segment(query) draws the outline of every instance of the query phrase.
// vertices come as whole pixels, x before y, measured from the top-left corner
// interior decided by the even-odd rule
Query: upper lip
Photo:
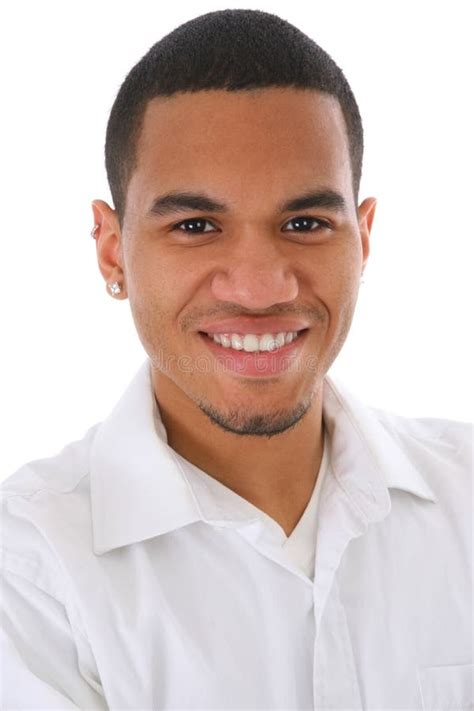
[[[286,332],[299,331],[308,328],[309,324],[300,320],[296,319],[269,317],[250,318],[245,317],[231,319],[219,320],[208,322],[202,325],[199,330],[203,332],[216,334],[223,333],[249,333],[259,335],[267,333],[275,334],[281,332]]]

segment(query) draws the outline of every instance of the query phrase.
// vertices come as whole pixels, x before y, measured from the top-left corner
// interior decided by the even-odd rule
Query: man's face
[[[355,309],[360,277],[369,252],[368,239],[375,201],[369,198],[357,210],[354,201],[348,143],[343,116],[337,100],[315,91],[271,88],[249,92],[204,91],[154,99],[148,103],[137,148],[137,166],[129,184],[120,248],[126,288],[138,335],[152,362],[158,399],[161,381],[176,400],[191,398],[211,419],[230,431],[260,434],[281,431],[297,422],[310,407],[312,396],[345,342]],[[233,343],[231,333],[256,334],[301,331],[296,341],[262,354],[236,350],[214,342],[206,333],[224,333]],[[170,193],[198,193],[223,206],[221,210],[189,208],[152,210],[155,199]],[[303,195],[323,191],[340,195],[340,204],[281,210],[284,204]]]

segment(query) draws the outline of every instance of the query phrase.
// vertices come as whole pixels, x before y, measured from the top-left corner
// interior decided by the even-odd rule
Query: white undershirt
[[[270,534],[274,543],[280,546],[291,561],[309,578],[314,581],[314,567],[318,516],[317,511],[322,484],[326,473],[330,465],[329,446],[327,432],[324,427],[324,437],[323,454],[319,471],[311,497],[305,510],[291,534],[288,538],[283,529],[275,520],[232,490],[190,462],[172,449],[173,454],[178,460],[186,476],[191,479],[196,476],[205,482],[207,492],[217,499],[221,508],[225,508],[227,502],[238,503],[240,510],[247,510],[250,517],[258,516]],[[162,437],[163,430],[159,427],[158,434]]]

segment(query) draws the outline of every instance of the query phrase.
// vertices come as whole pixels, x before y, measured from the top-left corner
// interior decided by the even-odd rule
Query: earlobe
[[[95,224],[94,230],[96,242],[97,257],[99,269],[107,285],[109,291],[114,297],[120,293],[119,298],[126,298],[125,282],[121,244],[121,235],[119,223],[116,213],[107,203],[101,200],[94,200],[92,204],[93,216]],[[116,288],[120,285],[120,289]]]

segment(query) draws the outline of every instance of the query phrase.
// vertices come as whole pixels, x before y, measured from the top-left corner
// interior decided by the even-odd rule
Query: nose
[[[242,239],[236,248],[229,253],[227,262],[217,270],[212,279],[211,288],[213,297],[219,301],[229,301],[249,309],[264,309],[278,303],[293,301],[298,296],[298,280],[287,258],[282,255],[277,245],[272,243],[275,237],[262,237],[255,233],[250,235],[250,239]]]

